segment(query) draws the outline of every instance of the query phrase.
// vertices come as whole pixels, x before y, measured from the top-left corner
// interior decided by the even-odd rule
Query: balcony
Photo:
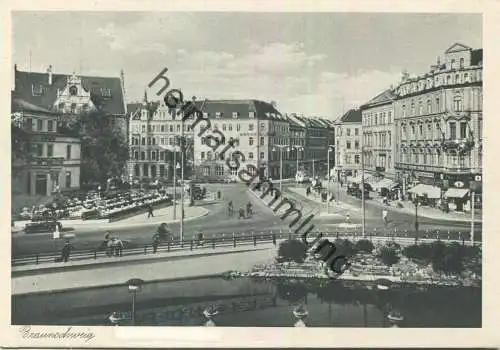
[[[472,173],[473,171],[473,169],[468,167],[458,167],[454,166],[456,167],[446,167],[442,170],[447,173],[461,174],[468,173]]]
[[[470,138],[465,138],[461,139],[449,139],[445,140],[442,142],[442,146],[444,150],[451,150],[453,149],[461,151],[466,151],[471,150],[474,146],[474,140]]]

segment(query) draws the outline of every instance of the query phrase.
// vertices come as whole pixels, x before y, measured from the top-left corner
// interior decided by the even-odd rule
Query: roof
[[[233,112],[237,112],[240,119],[249,118],[249,112],[254,112],[257,119],[270,120],[278,120],[287,121],[286,117],[281,114],[271,103],[258,100],[251,99],[249,100],[214,100],[196,101],[197,108],[201,108],[203,104],[203,111],[201,112],[208,113],[210,117],[215,117],[215,113],[221,113],[221,119],[232,119]]]
[[[472,50],[471,48],[466,45],[457,42],[455,43],[445,51],[445,54],[456,52],[467,51]]]
[[[471,55],[471,65],[478,65],[482,64],[483,58],[483,49],[475,49],[477,50],[472,50]]]
[[[66,87],[68,78],[71,74],[52,74],[52,84],[49,84],[48,77],[48,73],[30,72],[19,71],[15,69],[15,91],[18,96],[28,103],[41,108],[51,110],[57,98],[57,91],[62,90]],[[82,85],[86,91],[90,91],[92,102],[104,113],[116,115],[125,115],[125,110],[124,99],[120,77],[105,77],[83,76],[78,76],[82,81]],[[96,89],[106,88],[111,90],[111,96],[105,98],[95,92]],[[32,91],[33,85],[43,87],[43,94],[34,96]]]
[[[391,89],[387,89],[370,100],[364,104],[359,108],[363,109],[368,108],[374,105],[379,105],[383,104],[390,103],[397,97]]]
[[[362,117],[361,110],[359,109],[351,109],[345,113],[340,119],[338,119],[336,123],[361,123],[362,121]]]
[[[20,98],[15,96],[15,94],[12,94],[11,99],[11,111],[14,112],[37,112],[47,114],[55,114],[47,109],[39,107],[28,102]]]

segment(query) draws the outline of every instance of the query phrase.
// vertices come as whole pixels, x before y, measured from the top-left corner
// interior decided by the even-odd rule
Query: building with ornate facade
[[[19,139],[19,149],[12,150],[12,198],[14,204],[17,197],[48,197],[57,192],[80,188],[80,166],[81,159],[80,138],[65,134],[58,129],[58,114],[34,105],[13,94],[12,99],[12,116],[13,138],[22,135]],[[30,202],[24,201],[26,205]]]
[[[475,50],[462,44],[456,43],[445,51],[443,63],[438,59],[436,64],[431,66],[429,71],[416,77],[410,77],[407,73],[403,74],[402,80],[395,90],[397,97],[394,103],[394,109],[396,133],[396,175],[403,184],[403,191],[405,195],[409,186],[415,186],[411,192],[437,200],[447,197],[460,211],[469,196],[469,186],[474,181],[481,181],[482,169],[482,49]]]
[[[360,109],[352,109],[347,112],[335,122],[335,170],[337,173],[337,179],[344,181],[348,177],[356,177],[360,174],[361,166],[362,119],[362,114]]]
[[[395,179],[395,141],[394,105],[393,102],[396,97],[391,89],[387,89],[360,107],[362,116],[363,143],[364,160],[365,172],[376,178],[380,178]]]
[[[193,132],[191,126],[192,119],[182,122],[182,115],[175,110],[168,107],[163,100],[159,102],[149,102],[145,92],[143,101],[139,103],[128,104],[127,108],[129,116],[129,156],[128,169],[130,181],[142,179],[155,180],[159,179],[169,181],[173,180],[174,169],[177,169],[177,176],[180,176],[181,153],[184,158],[185,176],[190,178],[191,172],[193,155]],[[184,152],[181,152],[181,145],[185,145]]]
[[[45,73],[20,71],[15,64],[14,69],[15,79],[13,93],[27,102],[40,108],[62,115],[80,115],[88,111],[97,110],[106,115],[112,117],[114,127],[121,131],[123,135],[127,135],[127,125],[124,82],[124,74],[122,70],[119,77],[105,77],[85,76],[74,74],[55,74],[51,65]]]

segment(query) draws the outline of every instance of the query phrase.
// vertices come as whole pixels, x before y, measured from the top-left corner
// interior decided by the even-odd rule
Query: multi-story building
[[[12,183],[13,205],[16,201],[16,197],[44,197],[51,196],[55,193],[80,188],[80,158],[81,154],[80,143],[80,138],[64,134],[58,128],[58,114],[34,105],[13,94],[12,99],[12,118],[13,128],[17,128],[11,137],[15,138],[19,135],[23,135],[18,149],[12,150]]]
[[[289,124],[287,118],[283,116],[272,103],[256,100],[206,100],[197,102],[197,106],[202,109],[203,117],[209,119],[213,130],[219,130],[224,136],[227,143],[214,150],[207,142],[207,135],[212,135],[218,139],[221,138],[215,134],[206,132],[206,136],[198,137],[201,129],[205,127],[205,122],[194,127],[194,154],[196,178],[202,180],[219,180],[229,177],[237,178],[237,173],[226,165],[226,161],[231,158],[235,151],[241,152],[245,158],[239,157],[240,169],[245,169],[248,163],[259,169],[260,176],[279,178],[280,156],[279,152],[289,143]],[[236,140],[233,148],[228,148],[220,160],[220,153],[230,139]]]
[[[327,175],[327,157],[329,145],[334,146],[334,124],[326,119],[320,118],[310,118],[296,115],[292,115],[292,118],[296,121],[300,122],[305,130],[304,157],[303,164],[304,169],[307,174],[314,177],[319,176],[323,177]],[[330,151],[330,163],[333,167],[335,154]]]
[[[191,174],[193,155],[193,149],[192,145],[193,133],[191,125],[192,119],[182,122],[182,115],[175,110],[168,107],[163,100],[159,102],[149,102],[146,93],[141,103],[128,104],[127,108],[129,115],[129,156],[128,167],[129,177],[131,181],[140,179],[145,180],[161,180],[172,181],[175,169],[179,169],[182,162],[180,156],[184,157],[185,178],[189,178]],[[178,170],[176,175],[180,176],[180,171]]]
[[[114,128],[122,132],[125,137],[127,132],[126,106],[124,96],[124,74],[122,70],[120,77],[104,77],[82,76],[74,74],[54,74],[50,65],[46,73],[18,71],[16,64],[14,70],[15,80],[14,93],[25,101],[35,106],[63,115],[77,115],[93,110],[97,110],[106,115],[112,117]]]
[[[362,131],[362,117],[361,110],[357,109],[352,109],[347,112],[335,122],[336,135],[335,138],[335,170],[337,173],[337,180],[345,182],[347,177],[358,177],[361,169],[361,153]]]
[[[363,137],[362,141],[363,149],[363,156],[365,172],[375,178],[380,179],[385,178],[395,180],[395,170],[394,166],[395,158],[395,141],[394,105],[393,102],[396,97],[391,89],[387,89],[360,107],[362,118],[362,125]]]
[[[395,91],[397,96],[394,110],[397,133],[396,146],[396,171],[403,184],[403,191],[405,195],[409,185],[417,185],[411,192],[434,199],[448,198],[460,211],[467,200],[471,181],[480,181],[482,173],[482,49],[474,50],[462,44],[456,43],[444,52],[444,63],[439,60],[427,73],[411,78],[404,72],[401,82]]]

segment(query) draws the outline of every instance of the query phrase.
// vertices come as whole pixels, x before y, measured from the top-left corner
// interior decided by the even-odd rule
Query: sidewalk
[[[130,259],[126,262],[126,257],[118,258],[121,264],[110,264],[109,260],[114,258],[105,258],[109,263],[103,263],[99,266],[87,264],[86,269],[81,261],[65,263],[59,271],[49,272],[38,271],[34,274],[15,277],[11,279],[13,295],[38,293],[119,285],[124,285],[129,278],[140,278],[147,282],[189,278],[215,275],[231,270],[247,270],[256,264],[267,263],[275,258],[277,248],[271,243],[263,243],[256,246],[248,245],[237,247],[220,247],[215,249],[207,248],[191,252],[182,251],[158,254],[157,256],[151,255],[147,258],[143,258],[142,262]],[[12,268],[14,272],[22,267]]]
[[[451,221],[461,221],[470,222],[471,214],[456,212],[445,213],[438,209],[422,206],[418,206],[418,216],[433,219]],[[338,213],[348,210],[353,211],[361,211],[361,200],[350,196],[347,193],[347,189],[344,187],[340,189],[341,193],[338,204],[334,201],[330,202],[330,213]],[[388,204],[391,211],[414,215],[415,211],[415,208],[413,203],[409,201],[393,201]],[[307,198],[305,188],[290,188],[285,189],[291,192],[310,200],[325,205],[325,203],[321,201],[320,197],[313,194]],[[380,198],[375,194],[372,198],[366,201],[366,205],[373,205],[382,208],[388,207],[382,203],[382,198]],[[476,213],[475,222],[482,222],[482,218],[480,213]],[[332,191],[337,197],[337,189],[336,184],[332,186]],[[397,203],[401,203],[404,208],[399,208]],[[359,203],[358,205],[350,204],[352,203]],[[328,215],[329,213],[325,213],[324,215]]]
[[[150,218],[147,217],[147,213],[143,213],[118,221],[112,222],[108,222],[108,220],[62,220],[60,221],[64,228],[77,226],[79,228],[90,228],[111,229],[116,228],[149,225],[158,225],[161,223],[171,223],[180,221],[181,209],[180,203],[177,203],[176,208],[176,219],[173,218],[174,210],[173,206],[166,207],[154,210],[154,217]],[[204,208],[195,206],[189,207],[186,201],[184,208],[185,216],[184,221],[193,220],[208,215],[210,211]],[[22,229],[28,221],[17,221],[12,229],[12,232],[16,232]]]

